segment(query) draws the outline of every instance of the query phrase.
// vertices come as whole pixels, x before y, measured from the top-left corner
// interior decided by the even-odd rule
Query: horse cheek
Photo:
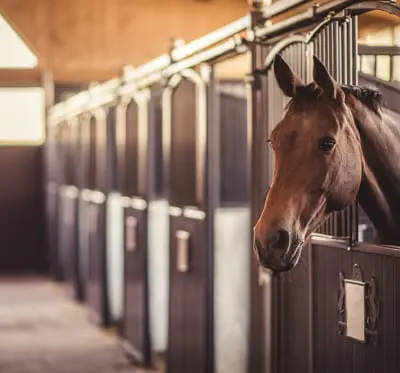
[[[328,203],[328,207],[330,211],[338,211],[352,204],[355,200],[360,186],[362,170],[361,165],[361,160],[359,154],[356,152],[348,152],[346,156],[342,158],[342,162],[339,166],[337,177],[333,184]]]

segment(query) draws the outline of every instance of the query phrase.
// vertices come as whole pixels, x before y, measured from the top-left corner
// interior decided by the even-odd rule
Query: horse
[[[273,65],[275,78],[280,89],[290,99],[282,119],[271,132],[268,142],[275,155],[274,167],[271,185],[266,197],[264,207],[254,227],[253,246],[258,262],[262,267],[278,272],[291,270],[297,265],[304,245],[309,241],[312,234],[333,212],[342,210],[357,200],[375,227],[380,244],[400,245],[400,128],[387,112],[380,93],[374,89],[340,84],[331,76],[324,65],[317,57],[313,55],[313,82],[306,84],[295,74],[281,56],[276,55]]]

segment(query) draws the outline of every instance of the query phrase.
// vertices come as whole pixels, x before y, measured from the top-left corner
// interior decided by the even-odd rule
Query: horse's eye
[[[324,137],[319,140],[319,144],[318,145],[320,150],[325,153],[329,152],[333,148],[336,143],[335,139],[329,136],[325,137]]]

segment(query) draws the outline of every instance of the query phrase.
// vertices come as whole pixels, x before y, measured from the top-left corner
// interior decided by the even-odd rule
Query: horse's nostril
[[[265,262],[267,260],[269,252],[268,251],[268,247],[266,248],[264,248],[260,241],[257,239],[255,239],[254,243],[254,247],[256,251],[258,257],[261,262]]]
[[[290,234],[287,230],[280,228],[282,229],[275,230],[269,233],[268,235],[267,242],[269,247],[274,250],[278,250],[286,252],[290,246]]]

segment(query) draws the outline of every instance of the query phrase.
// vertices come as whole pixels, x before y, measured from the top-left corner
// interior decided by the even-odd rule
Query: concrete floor
[[[0,279],[0,373],[133,373],[156,372],[136,369],[127,360],[118,346],[116,337],[112,332],[103,330],[91,323],[88,319],[86,309],[72,301],[61,286],[45,279],[30,278],[18,279]]]

